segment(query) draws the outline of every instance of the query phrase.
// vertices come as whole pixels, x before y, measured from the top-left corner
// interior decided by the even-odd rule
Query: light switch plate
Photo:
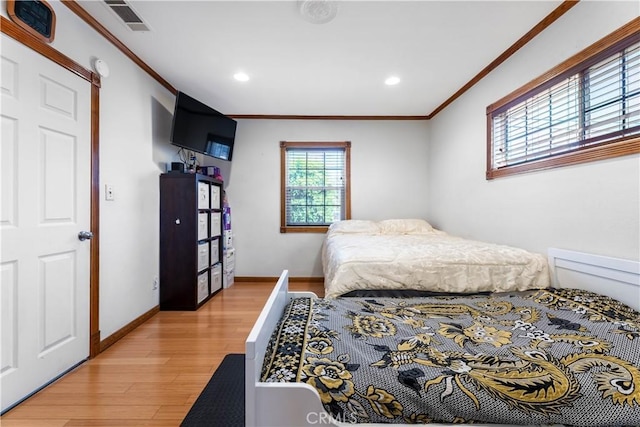
[[[107,201],[111,201],[115,200],[115,197],[113,185],[107,184],[105,186],[105,200]]]

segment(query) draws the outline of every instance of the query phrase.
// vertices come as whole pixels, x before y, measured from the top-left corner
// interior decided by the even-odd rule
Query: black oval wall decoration
[[[32,35],[48,43],[53,41],[55,33],[55,13],[51,6],[44,0],[7,0],[7,12],[12,21]]]

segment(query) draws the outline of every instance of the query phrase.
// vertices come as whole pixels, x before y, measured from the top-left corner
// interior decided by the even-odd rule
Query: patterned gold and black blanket
[[[263,368],[262,381],[304,382],[316,388],[326,409],[339,421],[380,423],[479,422],[519,425],[556,423],[577,426],[640,426],[640,313],[615,300],[589,292],[572,289],[548,289],[544,290],[485,295],[419,298],[340,298],[331,300],[300,298],[290,303],[273,335]]]

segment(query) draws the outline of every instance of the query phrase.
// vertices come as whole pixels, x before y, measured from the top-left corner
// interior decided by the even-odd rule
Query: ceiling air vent
[[[150,29],[132,8],[128,3],[123,0],[103,0],[106,4],[123,22],[127,27],[133,31],[150,31]]]

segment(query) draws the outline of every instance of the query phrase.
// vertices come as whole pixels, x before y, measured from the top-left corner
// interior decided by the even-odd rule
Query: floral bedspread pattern
[[[640,426],[640,313],[615,300],[586,291],[571,289],[547,289],[486,295],[400,299],[388,298],[295,299],[289,304],[279,325],[274,332],[263,368],[262,381],[306,382],[317,390],[326,409],[340,421],[380,423],[479,422],[513,424],[562,424],[580,426]]]

